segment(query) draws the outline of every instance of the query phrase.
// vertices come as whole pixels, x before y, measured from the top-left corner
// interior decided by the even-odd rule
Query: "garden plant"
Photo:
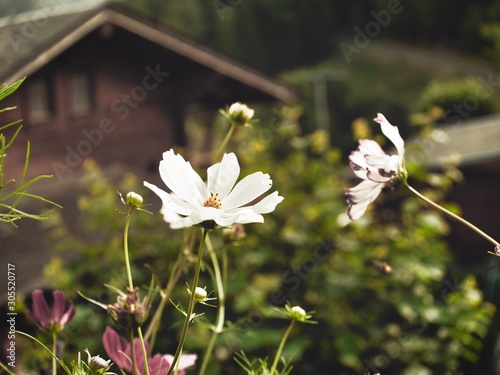
[[[289,106],[267,112],[257,122],[254,110],[237,101],[220,111],[220,127],[225,133],[203,166],[192,166],[184,149],[164,150],[158,171],[163,185],[153,184],[126,173],[120,181],[110,181],[92,160],[84,162],[89,192],[78,199],[81,234],[70,234],[57,211],[44,224],[55,254],[44,272],[54,289],[48,293],[34,289],[24,312],[35,328],[31,332],[15,331],[25,348],[24,362],[27,370],[71,374],[244,374],[267,375],[335,373],[457,374],[463,361],[476,362],[496,308],[485,300],[473,275],[456,275],[449,267],[452,258],[444,237],[448,229],[446,218],[456,220],[491,242],[491,249],[477,249],[499,256],[500,243],[460,216],[455,206],[440,203],[459,173],[454,167],[435,173],[404,159],[413,146],[406,146],[398,130],[383,114],[376,114],[374,128],[364,129],[358,148],[349,155],[350,167],[360,184],[348,189],[352,177],[339,150],[330,146],[330,136],[324,129],[302,135],[298,121],[301,108]],[[0,197],[1,219],[13,224],[20,219],[45,219],[50,216],[29,214],[17,208],[22,198],[44,199],[26,192],[32,183],[49,176],[41,176],[29,182],[18,182],[13,192]],[[3,182],[6,152],[15,139],[6,140],[2,133],[0,155],[0,194],[9,181]],[[379,131],[394,144],[395,152],[384,151],[384,138],[376,135]],[[18,87],[20,82],[0,90],[2,99]],[[62,261],[63,252],[76,252],[76,260]],[[0,366],[9,375],[18,371],[3,362]],[[18,122],[0,128],[2,132]]]

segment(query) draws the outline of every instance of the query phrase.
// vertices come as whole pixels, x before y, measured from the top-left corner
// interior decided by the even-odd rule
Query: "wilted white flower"
[[[153,191],[161,198],[163,205],[161,211],[166,222],[170,223],[171,228],[175,229],[199,225],[211,230],[217,226],[224,227],[237,223],[242,224],[255,222],[262,223],[264,220],[262,215],[273,211],[278,203],[282,201],[284,197],[278,196],[278,192],[274,192],[257,202],[253,203],[272,187],[272,181],[269,175],[261,172],[256,172],[245,177],[235,185],[241,169],[234,153],[224,154],[222,161],[208,168],[207,175],[207,183],[205,183],[184,158],[171,150],[164,153],[159,169],[161,178],[172,193],[168,193],[154,185],[145,181],[144,185]]]
[[[361,139],[357,150],[352,152],[349,157],[351,167],[356,176],[364,180],[353,188],[345,189],[345,193],[349,206],[348,213],[350,220],[356,220],[363,216],[369,204],[374,201],[386,185],[398,179],[406,179],[406,170],[404,164],[404,142],[400,135],[397,127],[390,124],[382,114],[378,113],[374,121],[380,124],[383,133],[394,145],[397,151],[397,155],[390,155],[386,154],[378,143],[373,140],[367,139]]]

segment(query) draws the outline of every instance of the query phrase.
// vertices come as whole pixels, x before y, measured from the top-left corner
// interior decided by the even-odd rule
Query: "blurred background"
[[[2,83],[28,76],[19,93],[6,104],[19,106],[11,115],[24,118],[24,127],[6,163],[6,174],[16,176],[21,172],[28,139],[32,143],[31,174],[53,174],[55,178],[38,186],[36,191],[64,206],[43,223],[21,222],[19,228],[0,227],[0,260],[17,264],[19,309],[22,313],[34,287],[61,289],[77,303],[77,316],[62,341],[67,358],[86,348],[103,354],[100,335],[111,318],[78,296],[77,290],[106,304],[115,298],[102,284],[124,285],[121,244],[123,223],[117,191],[142,193],[155,215],[136,215],[131,228],[131,251],[138,282],[147,285],[151,274],[143,265],[149,264],[164,285],[182,244],[182,233],[169,230],[158,213],[159,199],[142,188],[143,179],[161,184],[156,171],[162,152],[174,146],[202,170],[227,130],[227,122],[217,111],[237,100],[256,108],[257,125],[237,130],[228,149],[238,154],[244,175],[259,170],[269,173],[284,200],[262,225],[247,225],[243,239],[214,233],[214,247],[227,250],[231,272],[228,277],[228,328],[219,338],[209,374],[243,374],[232,357],[243,349],[249,358],[272,356],[287,325],[272,310],[288,301],[314,311],[318,325],[298,326],[284,352],[298,374],[462,374],[500,374],[499,307],[500,269],[491,245],[471,231],[438,215],[402,189],[387,189],[360,222],[348,222],[343,189],[358,183],[348,167],[348,156],[361,138],[374,138],[388,149],[392,148],[371,120],[381,111],[405,138],[410,181],[423,193],[474,223],[493,237],[500,238],[498,186],[500,182],[500,1],[456,1],[430,2],[402,1],[268,0],[152,0],[105,2],[49,0],[0,1]],[[165,312],[157,352],[174,352],[181,317],[173,308]],[[26,373],[43,372],[45,353],[20,339]],[[186,349],[201,354],[210,332],[204,323],[194,327]],[[189,263],[172,300],[182,300],[184,282],[189,280]],[[214,321],[215,309],[205,308],[206,323]],[[28,322],[23,328],[34,334]],[[201,281],[211,285],[208,275]],[[32,203],[27,209],[41,209]]]

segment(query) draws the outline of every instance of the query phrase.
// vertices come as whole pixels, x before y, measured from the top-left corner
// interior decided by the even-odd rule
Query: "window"
[[[53,111],[50,94],[47,82],[44,80],[41,79],[33,81],[29,86],[28,91],[28,110],[29,117],[33,122],[42,121],[48,119]]]
[[[90,80],[88,75],[84,73],[76,73],[72,76],[71,83],[71,108],[74,114],[80,115],[85,114],[89,112],[91,108],[91,99]]]

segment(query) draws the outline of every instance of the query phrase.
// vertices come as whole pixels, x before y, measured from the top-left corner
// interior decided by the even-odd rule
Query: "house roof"
[[[459,166],[466,166],[487,163],[500,160],[500,114],[494,114],[472,119],[459,124],[437,128],[434,132],[430,142],[420,139],[416,142],[426,154],[426,158],[430,166],[438,166],[452,158],[458,158]]]
[[[281,101],[292,101],[296,99],[296,94],[286,86],[222,55],[197,44],[170,31],[152,24],[128,13],[115,5],[104,4],[98,7],[76,8],[59,6],[21,14],[11,17],[0,19],[0,35],[4,36],[0,41],[0,48],[3,52],[0,58],[0,79],[4,82],[12,82],[25,76],[31,75],[94,30],[106,24],[110,24],[128,31],[160,46],[217,72],[263,92]]]

